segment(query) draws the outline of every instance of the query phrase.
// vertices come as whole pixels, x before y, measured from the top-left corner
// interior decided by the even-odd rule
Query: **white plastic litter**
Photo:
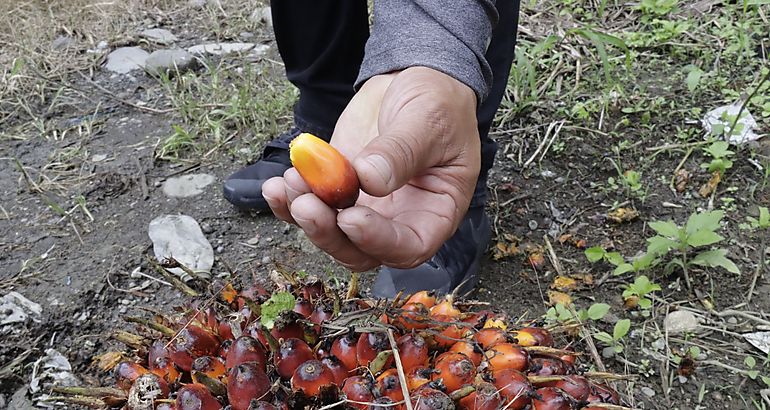
[[[72,372],[72,368],[67,358],[56,350],[51,348],[45,350],[46,355],[37,360],[34,364],[30,384],[30,390],[33,394],[39,391],[43,388],[43,383],[51,383],[57,386],[76,386],[80,384],[79,380]]]
[[[30,319],[36,322],[40,322],[40,317],[42,313],[42,308],[40,304],[31,301],[17,292],[11,291],[0,299],[0,325],[8,325],[14,323],[18,323],[25,322]]]
[[[746,341],[761,351],[765,354],[770,354],[770,331],[765,331],[761,332],[757,332],[742,334]]]
[[[733,133],[730,128],[741,107],[743,102],[739,101],[735,103],[715,108],[707,113],[701,121],[704,128],[707,132],[707,137],[712,134],[715,127],[723,127],[724,131],[724,135],[729,135],[728,142],[736,145],[741,144],[759,139],[762,136],[757,134],[753,131],[757,126],[757,122],[748,110],[748,108],[744,108],[736,124],[737,133]]]

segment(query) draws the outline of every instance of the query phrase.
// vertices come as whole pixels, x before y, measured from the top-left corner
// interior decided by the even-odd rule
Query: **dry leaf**
[[[624,299],[624,308],[627,310],[632,310],[638,307],[639,301],[639,297],[637,296],[629,296],[625,298]]]
[[[483,326],[483,328],[498,328],[504,330],[508,329],[507,328],[506,322],[498,318],[491,318],[486,320]]]
[[[576,274],[571,274],[571,277],[576,280],[583,283],[585,285],[589,286],[593,285],[594,281],[593,275],[589,273],[574,273]]]
[[[703,198],[709,197],[716,189],[721,180],[721,174],[718,172],[714,172],[708,182],[706,183],[700,188],[699,193]]]
[[[573,235],[571,234],[562,234],[558,239],[559,243],[562,244],[569,241],[571,242],[573,238]]]
[[[690,173],[686,169],[682,168],[677,171],[674,177],[674,183],[676,191],[680,193],[685,191],[685,190],[690,178]]]
[[[587,243],[585,239],[579,239],[574,242],[574,245],[579,249],[586,249],[587,245]]]
[[[572,291],[576,289],[579,283],[574,279],[570,277],[564,276],[557,276],[554,280],[550,287],[553,289],[564,292]]]
[[[612,222],[620,224],[621,223],[633,221],[639,217],[639,212],[632,208],[617,208],[607,214],[607,219]]]
[[[119,352],[112,351],[93,357],[92,362],[96,363],[99,368],[104,371],[110,371],[114,369],[120,362],[126,359],[123,353]]]
[[[534,252],[529,255],[528,259],[530,264],[533,268],[538,269],[543,267],[545,263],[545,259],[543,253],[541,252]]]
[[[231,283],[227,282],[220,293],[220,294],[222,298],[225,302],[230,303],[234,302],[238,295],[238,293],[234,288]]]
[[[570,295],[566,293],[552,290],[548,291],[549,304],[552,305],[560,304],[564,306],[568,306],[572,304],[572,300]]]

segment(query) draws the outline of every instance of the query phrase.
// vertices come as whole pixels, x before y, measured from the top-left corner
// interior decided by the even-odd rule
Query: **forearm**
[[[498,19],[493,0],[454,0],[448,1],[426,0],[375,0],[375,19],[371,37],[367,43],[364,60],[356,83],[357,87],[372,76],[416,66],[425,66],[445,73],[473,89],[479,102],[485,98],[492,79],[492,73],[484,55],[494,26]]]

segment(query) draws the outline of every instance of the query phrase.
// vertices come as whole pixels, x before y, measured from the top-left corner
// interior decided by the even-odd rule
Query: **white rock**
[[[157,50],[150,54],[146,61],[145,68],[150,74],[157,75],[161,73],[172,74],[177,72],[182,73],[197,66],[197,61],[192,54],[182,49],[165,49],[163,50]]]
[[[270,47],[267,45],[261,44],[233,42],[235,43],[215,43],[201,44],[190,47],[188,51],[193,54],[202,55],[210,55],[221,56],[235,53],[244,54],[248,54],[254,56],[264,55]]]
[[[104,68],[110,71],[121,74],[126,74],[133,70],[142,69],[149,55],[150,54],[138,47],[122,47],[111,52],[108,56]]]
[[[213,248],[203,234],[196,220],[186,215],[162,215],[150,222],[148,232],[149,236],[153,243],[153,249],[156,259],[163,260],[172,257],[185,266],[204,277],[210,277],[210,271],[213,264],[214,255]],[[192,278],[180,268],[168,269],[187,282]]]
[[[640,389],[645,396],[650,397],[650,398],[655,396],[655,394],[656,394],[654,390],[646,386],[645,386]]]
[[[155,28],[153,29],[148,29],[141,32],[140,36],[158,44],[170,44],[174,42],[178,39],[173,33],[168,30],[159,28]]]
[[[685,310],[679,310],[668,313],[664,321],[664,326],[666,331],[670,334],[676,334],[692,332],[698,329],[699,325],[699,320],[693,313]]]
[[[168,178],[163,185],[163,191],[167,196],[181,198],[191,197],[201,194],[205,188],[216,180],[215,176],[208,174],[188,174],[183,176]]]

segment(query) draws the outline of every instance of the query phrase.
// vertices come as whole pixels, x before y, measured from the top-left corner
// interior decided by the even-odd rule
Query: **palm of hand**
[[[427,68],[412,68],[399,73],[374,77],[366,82],[350,103],[338,121],[330,143],[351,160],[364,190],[355,206],[338,212],[326,206],[311,193],[292,168],[279,183],[286,190],[281,194],[278,181],[268,181],[262,188],[275,214],[283,219],[292,220],[305,229],[311,241],[353,270],[366,270],[381,264],[403,268],[413,267],[432,256],[456,228],[468,207],[479,170],[480,155],[475,113],[475,97],[471,90],[447,76]]]

